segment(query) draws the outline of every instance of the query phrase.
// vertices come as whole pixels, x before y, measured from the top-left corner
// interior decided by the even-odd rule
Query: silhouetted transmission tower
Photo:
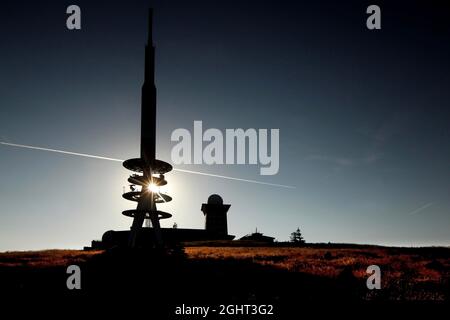
[[[162,240],[159,220],[169,218],[173,215],[157,210],[156,204],[171,201],[171,197],[160,192],[159,188],[167,184],[167,182],[164,178],[164,174],[172,170],[172,166],[168,163],[156,159],[155,155],[156,151],[156,89],[154,79],[155,68],[154,64],[155,50],[152,39],[152,8],[149,11],[149,25],[148,42],[145,49],[145,78],[142,90],[141,115],[141,139],[140,158],[129,159],[123,162],[124,167],[134,172],[128,179],[131,184],[140,186],[140,190],[132,190],[123,194],[125,199],[137,202],[137,208],[123,211],[123,214],[133,218],[129,240],[129,247],[139,247],[139,235],[145,219],[149,219],[154,230],[155,239],[154,240],[157,247],[162,247]]]

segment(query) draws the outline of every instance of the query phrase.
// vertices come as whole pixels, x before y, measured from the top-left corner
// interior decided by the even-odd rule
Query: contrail
[[[180,169],[174,169],[174,171],[182,172],[187,173],[193,174],[202,175],[220,178],[245,182],[253,183],[279,187],[295,189],[297,187],[287,185],[277,184],[264,182],[253,180],[244,179],[226,176],[214,174],[206,173],[195,171]]]
[[[409,215],[414,215],[430,207],[434,204],[434,202],[431,202],[427,203],[416,209],[410,212],[409,211]]]
[[[26,145],[11,143],[0,141],[0,144],[8,146],[37,150],[53,152],[58,153],[78,156],[99,159],[119,162],[123,162],[125,160],[120,159],[100,156],[87,154],[55,149]],[[174,168],[173,170],[179,172],[207,176],[225,179],[238,181],[251,183],[272,186],[293,189],[297,187],[287,185],[277,184],[259,181],[232,177],[195,171]]]
[[[124,160],[106,157],[92,155],[81,153],[72,152],[61,150],[46,148],[27,145],[18,144],[3,142],[0,141],[0,144],[10,146],[24,148],[38,150],[54,152],[59,153],[72,155],[86,157],[112,161],[123,162]]]

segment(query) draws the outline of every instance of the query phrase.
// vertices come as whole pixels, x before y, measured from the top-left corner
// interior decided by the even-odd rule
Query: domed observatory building
[[[208,199],[207,203],[202,205],[201,210],[205,216],[205,230],[212,233],[219,235],[228,235],[227,220],[227,213],[231,205],[227,204],[223,205],[223,200],[218,194],[212,194]]]

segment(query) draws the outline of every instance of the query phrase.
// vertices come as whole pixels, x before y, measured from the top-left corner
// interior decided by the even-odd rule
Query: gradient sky
[[[148,6],[154,7],[154,42],[156,46],[156,82],[158,93],[157,157],[170,162],[171,132],[178,128],[192,129],[194,120],[202,120],[204,128],[280,128],[280,172],[274,176],[260,176],[257,165],[186,165],[178,168],[297,186],[294,190],[173,172],[166,175],[173,201],[160,207],[174,216],[161,224],[169,227],[175,222],[183,228],[204,228],[204,218],[199,208],[211,193],[219,193],[231,207],[228,215],[229,233],[240,237],[256,229],[281,241],[299,226],[308,242],[348,242],[394,245],[450,245],[450,133],[449,129],[450,111],[450,6],[431,1],[398,1],[394,4],[377,1],[382,11],[382,30],[370,31],[365,27],[367,1],[244,1],[10,1],[2,2],[0,14],[0,140],[124,159],[139,156],[140,93],[142,82]],[[0,251],[53,248],[80,248],[101,237],[104,231],[128,229],[132,222],[120,212],[136,205],[120,198],[129,173],[120,163],[10,147],[0,145]],[[70,31],[65,28],[66,6],[77,3],[82,9],[82,31]]]

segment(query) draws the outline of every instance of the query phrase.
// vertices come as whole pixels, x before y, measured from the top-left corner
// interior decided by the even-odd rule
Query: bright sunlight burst
[[[159,193],[160,191],[160,187],[154,183],[150,183],[147,187],[147,190],[155,193]]]

